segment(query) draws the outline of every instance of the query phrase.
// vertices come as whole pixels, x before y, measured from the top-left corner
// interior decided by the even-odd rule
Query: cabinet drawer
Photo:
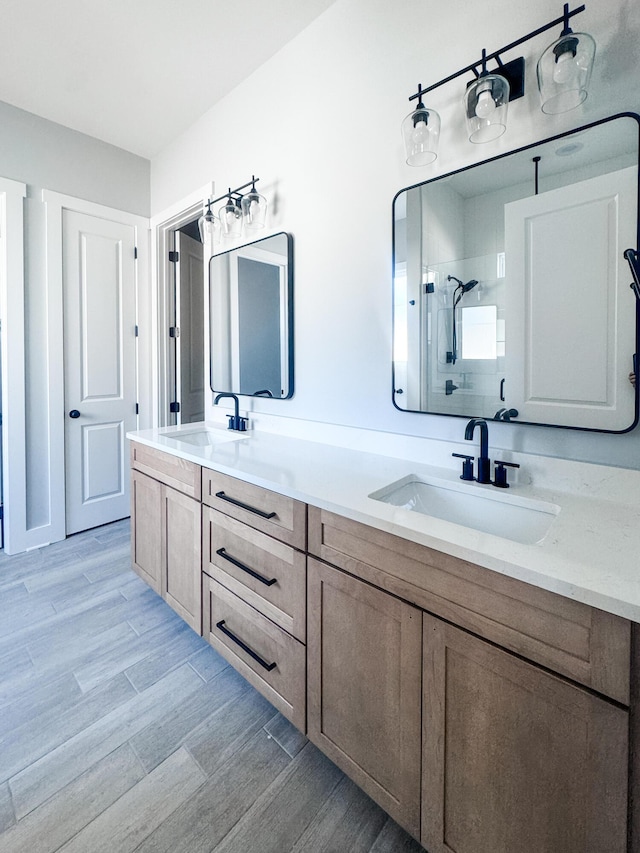
[[[591,688],[624,704],[629,704],[630,623],[624,619],[385,532],[310,506],[309,511],[309,552],[424,609]]]
[[[306,716],[305,694],[306,690],[306,678],[305,669],[306,647],[262,615],[216,581],[203,574],[203,634],[210,644],[284,715],[301,731],[305,732]]]
[[[304,643],[306,632],[306,558],[304,554],[281,542],[236,520],[205,506],[203,510],[203,570],[298,639]]]
[[[202,469],[202,499],[204,503],[284,542],[300,550],[306,550],[306,504],[230,476],[206,469]]]
[[[131,442],[130,453],[131,467],[197,500],[201,499],[201,483],[200,466],[192,462],[162,451],[157,450],[135,442]]]

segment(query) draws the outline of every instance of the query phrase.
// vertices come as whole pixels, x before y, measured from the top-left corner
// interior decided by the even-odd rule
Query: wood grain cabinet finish
[[[425,613],[424,632],[422,815],[422,843],[430,853],[619,853],[627,850],[626,820],[627,806],[628,713],[615,705]]]
[[[308,736],[318,746],[397,821],[418,839],[420,829],[421,645],[422,622],[419,610],[338,570],[310,559],[308,567]]]
[[[305,554],[280,541],[204,505],[203,510],[203,571],[239,596],[303,643],[306,638],[306,558]]]
[[[301,731],[305,730],[306,705],[305,646],[280,628],[236,595],[205,574],[203,580],[204,599],[203,616],[203,634],[210,644],[227,660],[286,717]]]
[[[306,551],[306,504],[269,490],[208,469],[202,469],[202,502],[217,510],[282,541],[301,551]]]
[[[162,484],[155,480],[133,469],[131,475],[131,553],[133,569],[156,593],[161,594],[161,575],[162,557],[161,552],[162,530]]]
[[[200,482],[199,466],[196,478],[191,468],[175,467],[162,457],[174,458],[167,454],[152,450],[152,456],[135,454],[141,446],[133,444],[131,450],[132,459],[156,476],[150,476],[133,467],[131,473],[132,557],[133,568],[198,634],[202,634],[201,535],[201,502],[188,496],[196,483],[199,494]],[[184,488],[177,490],[160,479],[165,476],[172,483],[180,482],[178,475],[186,477]]]
[[[199,465],[166,452],[157,450],[136,442],[131,442],[130,449],[130,455],[131,467],[198,501],[201,499],[201,469]]]
[[[200,503],[169,487],[163,485],[162,494],[162,577],[161,593],[164,599],[198,634],[202,634],[201,534],[201,507]]]
[[[630,691],[630,624],[627,620],[379,530],[310,506],[309,511],[309,552],[436,615],[628,706]]]

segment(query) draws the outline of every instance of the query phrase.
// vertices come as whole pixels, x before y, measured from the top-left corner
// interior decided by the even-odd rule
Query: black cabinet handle
[[[227,496],[224,491],[220,491],[214,494],[217,497],[232,504],[255,514],[266,519],[270,519],[276,516],[276,512],[267,513],[257,508],[253,507],[238,500]]]
[[[76,409],[74,409],[69,412],[69,417],[73,419],[78,419],[81,415],[80,411]]]
[[[268,671],[272,671],[277,666],[277,662],[268,663],[251,649],[241,640],[232,633],[229,629],[225,627],[225,620],[221,620],[216,623],[216,627],[222,631],[226,635],[235,643],[239,646],[252,658]]]
[[[276,583],[278,579],[274,578],[268,579],[230,555],[225,551],[227,550],[223,547],[216,551],[217,554],[254,578],[265,585],[270,586]]]

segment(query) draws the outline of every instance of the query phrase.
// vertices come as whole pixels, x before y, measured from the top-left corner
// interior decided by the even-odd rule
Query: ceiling
[[[334,0],[136,0],[0,0],[0,100],[150,159],[329,7]]]

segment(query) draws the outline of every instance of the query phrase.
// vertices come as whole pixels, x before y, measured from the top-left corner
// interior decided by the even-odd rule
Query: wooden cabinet
[[[624,853],[627,848],[627,797],[629,754],[630,624],[625,620],[322,510],[309,507],[309,552],[342,568],[343,572],[308,558],[308,697],[310,737],[431,853]],[[415,629],[401,627],[406,612],[419,615],[415,622],[423,626],[422,650],[416,648]],[[420,787],[410,755],[402,750],[411,741],[415,762],[422,747]],[[421,703],[422,737],[412,734]],[[415,797],[421,796],[420,816],[415,815]],[[414,697],[421,689],[422,703]],[[404,775],[406,790],[398,782]]]
[[[205,638],[300,730],[306,730],[306,553],[297,549],[306,547],[306,505],[265,489],[204,468],[203,473],[203,528],[202,543],[203,565],[203,625]]]
[[[305,731],[305,646],[221,584],[205,575],[203,584],[204,588],[204,637],[218,651],[258,690],[286,717],[301,731]]]
[[[419,610],[386,593],[335,569],[310,559],[308,571],[308,736],[395,819],[415,836],[419,838],[420,815],[421,619]]]
[[[626,848],[628,712],[587,691],[425,613],[424,632],[422,815],[422,844],[432,853],[624,853]]]
[[[132,550],[133,569],[198,633],[202,633],[201,552],[201,506],[199,501],[189,495],[200,493],[200,467],[180,460],[181,465],[172,464],[174,457],[151,449],[132,444],[131,455],[132,463],[131,484]],[[174,485],[167,485],[165,479]]]

